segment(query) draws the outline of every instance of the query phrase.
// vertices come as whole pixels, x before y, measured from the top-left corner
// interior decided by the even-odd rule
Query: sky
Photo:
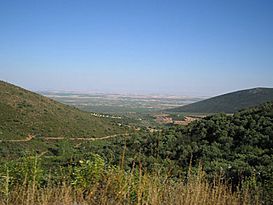
[[[100,92],[128,93],[137,94],[171,94],[193,96],[212,96],[232,91],[256,87],[273,87],[273,0],[116,0],[7,0],[0,0],[0,79],[34,91],[56,90],[61,91]]]

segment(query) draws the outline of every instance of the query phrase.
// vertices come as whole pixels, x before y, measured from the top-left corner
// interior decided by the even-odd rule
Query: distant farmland
[[[77,107],[85,111],[116,114],[133,113],[140,113],[155,112],[160,111],[165,109],[169,109],[188,104],[204,99],[202,98],[186,97],[176,96],[167,96],[145,95],[133,95],[111,94],[88,94],[66,93],[46,92],[42,92],[41,94],[63,103]]]

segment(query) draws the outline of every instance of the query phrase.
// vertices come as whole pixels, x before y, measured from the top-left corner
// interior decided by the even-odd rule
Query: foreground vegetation
[[[149,173],[144,171],[141,165],[134,165],[130,171],[124,171],[123,162],[118,166],[107,165],[103,159],[98,155],[94,155],[87,156],[88,160],[80,160],[76,163],[72,165],[55,167],[54,170],[44,169],[42,164],[45,159],[34,157],[26,157],[15,161],[9,162],[2,166],[0,172],[1,179],[0,184],[0,205],[6,205],[10,204],[17,205],[32,205],[41,204],[45,205],[60,204],[67,205],[82,204],[148,204],[152,205],[161,204],[194,204],[198,205],[225,204],[260,204],[259,193],[255,185],[255,181],[245,181],[241,187],[234,191],[223,178],[221,174],[215,176],[212,182],[209,182],[203,170],[199,167],[196,173],[189,168],[186,177],[173,178],[170,174],[159,169],[155,172]]]

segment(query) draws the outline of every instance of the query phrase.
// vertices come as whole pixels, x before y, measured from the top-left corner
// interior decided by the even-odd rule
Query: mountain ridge
[[[243,109],[259,105],[266,102],[273,101],[273,88],[259,87],[254,88],[241,90],[236,91],[217,96],[200,101],[190,104],[175,108],[167,110],[167,111],[172,112],[199,113],[216,113],[220,112],[229,113],[233,113]]]

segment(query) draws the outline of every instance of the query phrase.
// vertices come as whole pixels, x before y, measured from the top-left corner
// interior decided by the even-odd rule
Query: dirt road
[[[65,140],[63,139],[74,141],[90,141],[103,140],[113,138],[119,136],[128,136],[129,134],[130,133],[125,133],[123,134],[119,134],[109,135],[104,137],[96,138],[90,138],[78,137],[74,138],[58,137],[45,137],[41,139],[48,140]],[[36,137],[35,135],[28,135],[25,139],[11,140],[0,140],[0,142],[26,142],[30,141]]]
[[[28,135],[25,139],[21,139],[7,140],[0,140],[0,142],[26,142],[31,140],[35,138],[35,135]]]

